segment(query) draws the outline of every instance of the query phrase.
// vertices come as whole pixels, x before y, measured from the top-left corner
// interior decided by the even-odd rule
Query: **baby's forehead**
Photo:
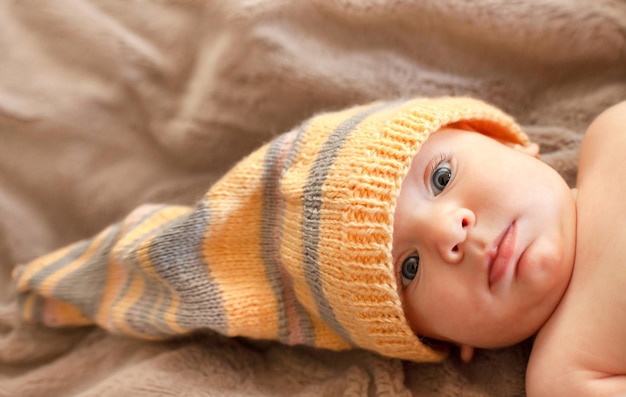
[[[484,135],[474,130],[462,129],[451,127],[443,127],[431,133],[422,141],[420,146],[413,157],[417,158],[421,155],[423,156],[432,146],[441,145],[452,145],[460,140],[465,135],[471,134]]]
[[[424,148],[431,146],[436,143],[453,144],[460,141],[468,136],[473,137],[479,137],[478,144],[480,141],[487,142],[497,142],[504,145],[511,146],[519,143],[509,141],[501,137],[495,135],[487,131],[481,131],[473,129],[469,126],[462,128],[455,126],[445,126],[429,134],[422,142],[414,157],[418,156],[422,153]]]

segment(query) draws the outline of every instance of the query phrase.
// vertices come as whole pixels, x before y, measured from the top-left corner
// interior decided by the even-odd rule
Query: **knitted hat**
[[[91,239],[81,241],[16,268],[15,275],[23,318],[53,326],[96,324],[110,331],[148,339],[159,339],[209,328],[226,335],[275,340],[288,344],[302,344],[336,350],[360,347],[391,357],[419,361],[441,360],[442,354],[422,344],[412,331],[404,316],[391,257],[393,215],[400,185],[423,141],[433,132],[445,126],[471,129],[511,143],[528,144],[527,138],[510,117],[483,102],[466,98],[442,98],[376,103],[314,117],[296,129],[278,137],[243,160],[211,188],[195,207],[145,205]]]

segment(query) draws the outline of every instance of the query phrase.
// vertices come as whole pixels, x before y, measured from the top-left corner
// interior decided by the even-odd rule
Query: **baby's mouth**
[[[488,274],[488,282],[490,288],[504,277],[512,261],[515,252],[517,228],[514,220],[495,240],[490,251],[487,256],[488,260],[488,264],[487,268]]]

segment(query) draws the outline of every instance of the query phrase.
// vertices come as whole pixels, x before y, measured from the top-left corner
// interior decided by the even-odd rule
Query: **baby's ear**
[[[514,144],[509,142],[505,142],[504,144],[516,150],[529,155],[536,158],[539,158],[539,146],[535,143],[531,143],[525,146],[523,146],[519,144]]]
[[[466,345],[461,345],[459,346],[460,352],[460,356],[463,362],[469,362],[472,360],[474,353],[474,347],[473,347]]]

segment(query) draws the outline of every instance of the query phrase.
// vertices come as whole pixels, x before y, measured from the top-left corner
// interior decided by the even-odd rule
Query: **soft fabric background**
[[[363,351],[335,353],[208,335],[157,344],[110,336],[97,329],[51,330],[18,323],[9,273],[13,266],[77,239],[89,236],[145,202],[192,203],[212,182],[244,154],[316,112],[379,99],[413,96],[470,95],[487,100],[513,114],[543,149],[545,159],[574,184],[578,145],[587,125],[603,109],[626,98],[626,2],[614,0],[384,0],[231,0],[227,1],[51,0],[0,0],[0,396],[211,396],[215,395],[350,396],[523,396],[528,343],[499,351],[479,352],[473,362],[464,366],[454,355],[441,365],[421,365],[386,359]]]

